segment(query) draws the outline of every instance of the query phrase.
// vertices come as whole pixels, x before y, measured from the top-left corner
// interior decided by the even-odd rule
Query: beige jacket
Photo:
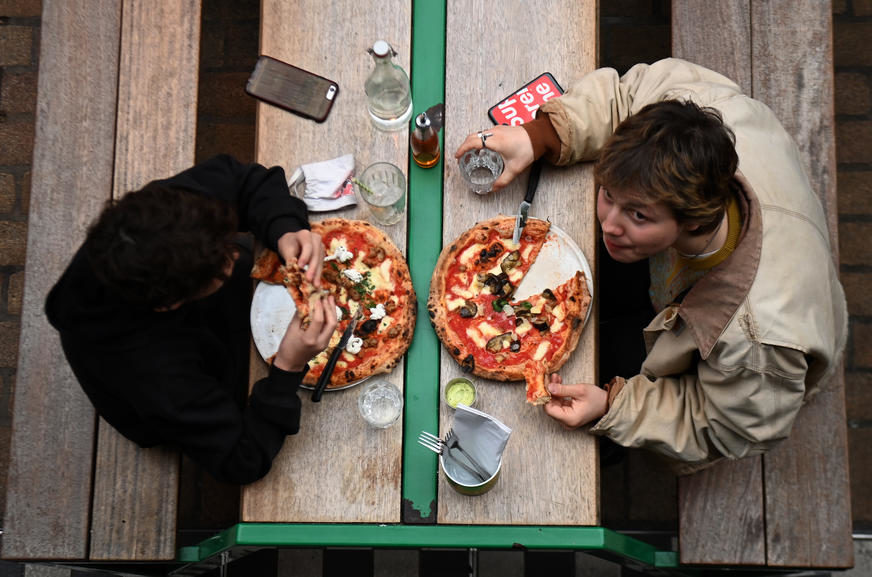
[[[828,381],[838,365],[847,335],[847,313],[844,295],[832,260],[825,217],[817,195],[812,191],[795,144],[767,106],[742,94],[736,84],[717,73],[682,60],[668,59],[649,65],[637,65],[621,78],[611,69],[599,69],[582,78],[565,96],[542,105],[561,142],[558,165],[594,159],[617,125],[647,104],[666,99],[684,99],[718,109],[736,136],[744,219],[742,236],[735,253],[697,282],[680,305],[667,306],[644,331],[649,353],[638,376],[618,380],[610,392],[610,408],[590,432],[605,435],[621,445],[647,448],[675,459],[678,473],[695,471],[722,457],[736,458],[762,453],[789,434],[800,406]]]

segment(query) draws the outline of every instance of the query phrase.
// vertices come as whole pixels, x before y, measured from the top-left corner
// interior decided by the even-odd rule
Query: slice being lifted
[[[513,299],[514,292],[539,254],[549,235],[549,222],[530,218],[517,246],[511,242],[515,218],[502,216],[476,224],[443,249],[431,279],[428,312],[436,333],[451,355],[460,363],[463,370],[484,378],[505,381],[527,380],[528,402],[543,405],[549,398],[545,389],[545,375],[560,369],[577,346],[591,300],[583,271],[578,271],[564,283],[522,300]]]

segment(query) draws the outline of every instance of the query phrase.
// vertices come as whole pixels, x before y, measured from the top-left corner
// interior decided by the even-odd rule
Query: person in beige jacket
[[[830,380],[841,358],[847,335],[847,309],[832,257],[823,209],[805,174],[796,145],[767,106],[742,94],[738,86],[722,75],[683,60],[669,59],[635,66],[620,78],[614,69],[599,69],[583,77],[563,96],[544,103],[535,121],[519,127],[498,126],[487,132],[468,135],[456,154],[485,145],[504,155],[506,169],[494,187],[498,191],[541,156],[557,166],[596,160],[597,212],[608,257],[626,267],[646,261],[653,316],[643,331],[645,351],[634,373],[602,376],[609,384],[564,384],[553,374],[548,385],[553,397],[543,410],[570,429],[584,426],[622,446],[647,448],[670,458],[679,475],[701,469],[724,457],[733,459],[762,453],[789,435],[800,407]],[[620,288],[600,275],[599,294]],[[565,191],[583,201],[580,191]]]

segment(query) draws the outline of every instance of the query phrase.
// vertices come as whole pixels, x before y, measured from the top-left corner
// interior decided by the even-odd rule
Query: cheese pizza
[[[362,313],[352,336],[338,360],[328,388],[341,388],[375,374],[388,372],[396,366],[410,345],[416,318],[416,298],[405,258],[386,235],[368,222],[333,218],[312,223],[312,231],[320,235],[326,254],[319,289],[308,281],[296,262],[282,263],[274,252],[266,250],[258,258],[252,271],[252,277],[267,282],[285,285],[293,298],[302,322],[307,322],[310,299],[325,291],[335,296],[339,322],[327,348],[309,362],[309,370],[302,383],[312,386],[316,383],[333,349],[337,346],[343,332],[359,308]]]
[[[428,304],[428,314],[439,338],[464,371],[485,378],[503,381],[527,381],[527,402],[538,405],[546,403],[550,398],[545,387],[546,375],[560,369],[577,345],[591,301],[584,273],[580,270],[563,283],[524,299],[514,299],[514,293],[548,238],[550,223],[530,218],[517,245],[512,242],[514,217],[500,216],[477,224],[443,249],[432,276]]]

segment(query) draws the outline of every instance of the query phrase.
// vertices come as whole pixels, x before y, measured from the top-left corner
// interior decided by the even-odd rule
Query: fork
[[[454,434],[453,429],[449,429],[443,442],[443,444],[447,446],[449,450],[453,449],[457,449],[473,466],[476,469],[477,475],[486,479],[490,476],[487,470],[461,447],[458,440]]]
[[[439,437],[423,430],[419,435],[418,439],[418,443],[437,454],[444,455],[446,448],[449,453],[453,447],[447,447]],[[471,467],[462,461],[454,458],[453,461],[475,476],[481,481],[485,481],[488,476],[480,473],[475,467]]]

